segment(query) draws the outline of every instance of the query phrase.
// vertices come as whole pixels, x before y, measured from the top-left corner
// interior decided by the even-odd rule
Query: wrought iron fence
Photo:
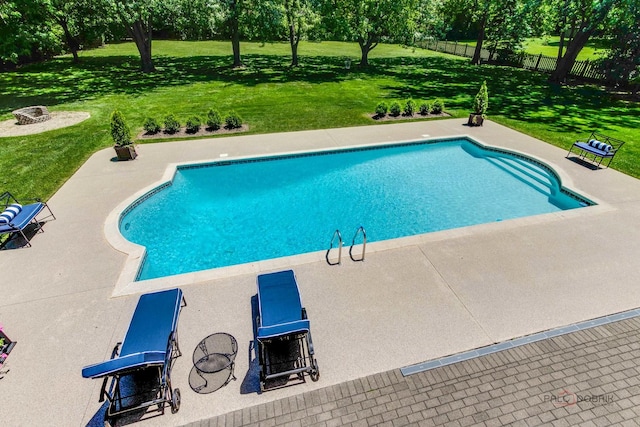
[[[557,62],[557,58],[543,55],[534,55],[523,53],[510,57],[504,64],[508,65],[540,72],[551,73],[556,69]],[[418,43],[419,47],[426,49],[464,57],[472,58],[476,47],[463,43],[447,41],[428,40]],[[605,76],[595,62],[587,60],[580,61],[576,60],[569,75],[570,77],[601,82],[605,82]],[[486,63],[500,63],[502,62],[497,52],[482,47],[480,54],[480,61]]]

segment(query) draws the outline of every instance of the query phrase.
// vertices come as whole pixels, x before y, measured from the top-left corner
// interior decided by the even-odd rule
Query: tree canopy
[[[518,53],[524,38],[530,36],[555,35],[560,37],[557,68],[550,78],[557,83],[565,79],[581,50],[591,38],[598,37],[610,44],[609,56],[601,62],[610,82],[617,84],[636,78],[640,71],[639,0],[252,0],[0,0],[0,68],[8,68],[17,64],[45,59],[66,51],[78,60],[78,50],[108,41],[129,37],[135,42],[140,55],[141,71],[155,71],[151,46],[154,35],[187,40],[225,39],[231,42],[233,54],[232,66],[242,66],[240,44],[242,40],[287,41],[291,49],[291,66],[299,64],[298,42],[304,39],[347,40],[357,42],[361,51],[360,66],[367,66],[369,54],[380,42],[411,44],[428,38],[476,39],[476,50],[472,62],[479,63],[481,50],[484,46],[504,59]]]

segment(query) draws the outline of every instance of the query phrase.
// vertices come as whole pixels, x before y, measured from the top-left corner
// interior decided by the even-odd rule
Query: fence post
[[[457,45],[458,43],[456,39],[454,46],[453,53],[455,55],[457,55]]]
[[[542,52],[539,56],[535,66],[534,71],[537,71],[543,55],[542,56]]]
[[[467,44],[465,44],[465,48],[464,55],[465,57],[469,57],[468,53],[467,53],[469,45]]]

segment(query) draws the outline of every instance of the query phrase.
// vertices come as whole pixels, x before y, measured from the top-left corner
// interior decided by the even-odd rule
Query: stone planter
[[[20,125],[26,125],[43,122],[50,119],[50,115],[47,108],[44,106],[32,106],[16,110],[12,112],[14,116]]]
[[[483,124],[484,118],[483,114],[474,113],[470,113],[467,125],[470,126],[482,126]]]
[[[132,160],[137,157],[137,153],[133,144],[125,146],[114,146],[117,155],[117,159],[120,161]]]

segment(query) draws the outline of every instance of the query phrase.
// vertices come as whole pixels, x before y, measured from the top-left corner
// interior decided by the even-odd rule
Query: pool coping
[[[360,378],[365,378],[402,367],[640,307],[640,289],[634,276],[640,251],[640,202],[640,180],[611,169],[589,167],[565,150],[488,120],[483,127],[465,128],[463,118],[415,123],[395,123],[370,126],[143,144],[138,145],[136,161],[115,162],[112,147],[94,153],[47,202],[57,217],[32,238],[31,248],[3,251],[0,260],[5,276],[0,318],[6,332],[18,342],[7,362],[12,371],[0,381],[4,392],[0,415],[10,425],[42,425],[51,422],[51,409],[46,405],[23,405],[57,393],[63,383],[66,391],[65,410],[56,414],[59,425],[100,425],[104,407],[99,401],[100,382],[81,378],[81,367],[108,359],[115,344],[123,338],[142,287],[128,296],[113,298],[113,289],[128,256],[114,249],[104,238],[104,224],[109,213],[133,192],[159,180],[168,164],[199,161],[226,153],[231,156],[277,152],[313,150],[431,136],[450,136],[466,132],[478,139],[540,157],[563,177],[563,184],[594,200],[599,206],[424,235],[424,243],[412,244],[402,240],[386,241],[399,249],[368,245],[366,262],[343,262],[341,266],[328,266],[320,252],[318,261],[293,266],[312,323],[314,344],[322,372],[321,381],[260,394],[246,389],[257,378],[254,361],[247,356],[253,338],[251,300],[255,292],[255,274],[248,273],[182,287],[189,305],[180,316],[180,343],[186,357],[179,358],[173,370],[173,385],[184,391],[181,411],[148,421],[156,426],[200,425],[220,414],[242,415],[283,402],[298,402],[316,390],[340,390]],[[236,359],[235,371],[238,379],[212,394],[202,396],[190,389],[191,352],[202,338],[217,330],[234,334],[244,354]],[[492,360],[523,351],[523,347],[488,356]],[[485,360],[473,359],[460,365],[446,365],[446,370]],[[63,358],[43,359],[42,354],[55,354]],[[616,325],[607,325],[607,334],[613,334]],[[424,373],[428,378],[439,370]],[[293,268],[283,262],[279,268]]]
[[[557,165],[531,154],[494,144],[488,144],[479,138],[466,134],[419,138],[406,140],[377,142],[369,144],[343,146],[336,148],[325,148],[230,157],[223,155],[216,159],[172,163],[168,164],[161,178],[157,181],[143,188],[121,202],[108,214],[104,226],[104,234],[107,241],[113,248],[127,255],[127,259],[113,290],[112,297],[117,297],[193,284],[250,273],[255,274],[288,266],[295,266],[324,260],[328,252],[324,250],[186,273],[139,281],[136,281],[146,252],[145,247],[129,241],[120,233],[119,228],[123,216],[135,206],[170,185],[179,169],[195,167],[206,167],[223,162],[240,162],[254,160],[266,160],[294,156],[304,156],[317,153],[334,153],[382,148],[461,139],[466,139],[485,150],[501,152],[530,160],[546,169],[558,179],[561,191],[568,192],[570,196],[585,200],[594,204],[589,209],[600,207],[599,211],[611,209],[606,203],[589,194],[575,191],[571,177]],[[480,224],[392,239],[367,243],[367,253],[388,250],[446,238],[452,235],[483,230],[494,223]],[[531,222],[531,218],[551,220],[558,217],[558,213],[549,213],[512,219],[499,222],[514,227]],[[581,208],[562,212],[564,218],[568,212],[585,210]]]

